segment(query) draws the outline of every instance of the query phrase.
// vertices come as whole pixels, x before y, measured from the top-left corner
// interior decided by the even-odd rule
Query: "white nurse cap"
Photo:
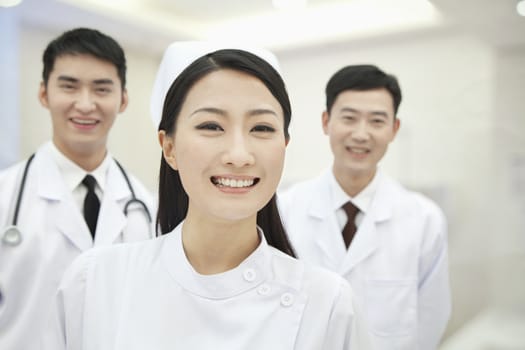
[[[249,45],[226,44],[218,42],[193,41],[182,41],[171,43],[165,51],[157,73],[153,88],[150,105],[151,118],[156,128],[157,128],[161,120],[165,97],[172,84],[181,72],[192,63],[199,58],[209,53],[223,49],[237,49],[249,52],[263,59],[274,67],[278,71],[280,70],[278,61],[275,55],[269,51],[261,48],[250,47]]]

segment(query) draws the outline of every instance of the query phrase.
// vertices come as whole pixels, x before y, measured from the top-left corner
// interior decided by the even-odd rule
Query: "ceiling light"
[[[21,0],[0,0],[0,7],[13,7],[18,5],[23,1]]]
[[[295,10],[305,8],[307,3],[307,0],[272,0],[272,3],[275,8],[279,10]]]
[[[436,27],[442,25],[443,20],[441,15],[429,1],[415,0],[353,0],[344,2],[338,1],[332,1],[321,4],[312,2],[305,8],[298,11],[283,11],[269,12],[258,16],[246,17],[220,22],[203,30],[201,34],[202,39],[212,40],[220,40],[226,37],[236,41],[248,42],[275,50],[284,49],[289,50],[294,47],[299,47],[303,44],[322,44],[342,40],[361,39],[369,37]]]
[[[517,13],[521,16],[525,16],[525,0],[521,0],[520,2],[519,0],[516,6]]]

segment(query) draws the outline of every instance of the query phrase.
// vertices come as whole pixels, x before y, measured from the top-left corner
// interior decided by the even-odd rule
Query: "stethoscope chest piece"
[[[18,227],[14,226],[10,226],[5,229],[5,230],[3,234],[2,241],[4,244],[12,246],[16,246],[20,244],[22,240],[22,235]]]

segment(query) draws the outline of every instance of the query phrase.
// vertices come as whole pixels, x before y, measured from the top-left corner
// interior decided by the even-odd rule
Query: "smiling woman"
[[[212,71],[198,80],[185,97],[185,101],[180,110],[178,119],[172,130],[160,130],[160,139],[164,152],[164,159],[172,169],[164,169],[167,176],[172,170],[177,170],[181,180],[183,188],[194,203],[204,203],[196,206],[189,205],[186,220],[186,224],[195,216],[211,217],[220,222],[235,220],[245,220],[255,222],[257,212],[268,204],[264,211],[271,211],[275,205],[275,199],[271,200],[281,176],[287,140],[285,134],[285,119],[282,108],[277,100],[260,80],[249,74],[228,69],[221,70],[211,67]],[[259,224],[267,234],[269,242],[275,242],[276,247],[286,253],[293,254],[282,228],[277,226],[277,221],[270,223],[259,220]],[[163,221],[165,212],[159,211],[159,223],[164,233],[174,229]],[[239,237],[245,239],[257,240],[256,234]],[[250,182],[250,187],[239,187],[239,183]],[[163,202],[164,195],[159,193],[160,202]],[[203,108],[203,106],[215,106],[212,108]],[[290,115],[289,111],[286,117],[289,121]]]
[[[159,141],[162,148],[157,222],[161,235],[158,239],[142,243],[92,251],[77,260],[62,281],[57,298],[56,313],[44,343],[46,349],[207,349],[369,349],[367,333],[356,310],[349,284],[334,273],[307,265],[293,258],[294,253],[282,226],[276,206],[275,192],[282,172],[291,114],[290,104],[284,83],[279,74],[264,58],[243,49],[219,49],[214,45],[191,42],[173,43],[168,49],[158,73],[152,101],[153,114],[163,106],[159,126]],[[273,56],[262,50],[264,57]]]

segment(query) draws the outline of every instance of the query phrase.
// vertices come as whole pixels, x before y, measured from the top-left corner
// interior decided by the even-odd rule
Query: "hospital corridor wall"
[[[397,75],[405,95],[398,114],[403,126],[380,167],[408,187],[425,193],[438,202],[445,212],[449,222],[449,248],[453,306],[452,314],[441,350],[474,350],[490,344],[500,344],[500,349],[517,348],[525,344],[524,332],[517,332],[525,327],[525,192],[525,66],[525,47],[497,49],[465,34],[447,32],[441,33],[370,40],[294,50],[276,50],[292,101],[293,114],[282,187],[314,176],[330,165],[332,159],[327,137],[322,133],[321,116],[324,106],[324,86],[332,73],[344,65],[355,63],[373,63]],[[13,74],[2,80],[0,101],[8,107],[3,108],[2,123],[11,129],[2,129],[0,142],[1,168],[25,158],[52,135],[48,112],[38,102],[37,93],[41,78],[41,57],[45,44],[60,32],[54,29],[25,24],[19,25],[2,21],[1,28],[10,31],[0,34],[3,45],[8,37],[14,53],[9,57],[2,55],[0,72]],[[109,149],[121,163],[155,192],[160,154],[156,130],[149,117],[149,97],[160,55],[122,41],[128,60],[128,89],[130,100],[127,110],[118,117],[110,136]]]

